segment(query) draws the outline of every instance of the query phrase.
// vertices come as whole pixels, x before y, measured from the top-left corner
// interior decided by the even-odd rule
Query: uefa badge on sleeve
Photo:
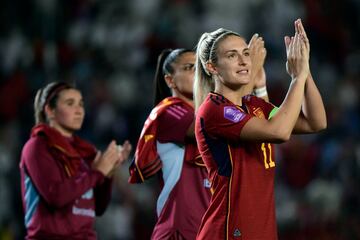
[[[231,106],[228,106],[224,107],[224,118],[229,120],[235,123],[239,122],[246,116],[245,113],[241,112],[240,110],[235,107]]]

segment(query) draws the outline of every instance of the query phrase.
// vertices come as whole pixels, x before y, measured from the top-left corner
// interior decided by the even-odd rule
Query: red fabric
[[[40,135],[45,137],[48,145],[53,151],[53,157],[62,164],[68,176],[69,177],[74,176],[78,170],[78,169],[81,164],[82,159],[93,159],[96,155],[96,150],[94,146],[78,137],[79,136],[73,136],[72,145],[67,140],[61,133],[46,124],[38,124],[33,128],[31,133],[31,137],[40,136]]]
[[[234,239],[238,240],[253,239],[262,239],[273,240],[277,239],[274,197],[274,185],[275,165],[269,163],[274,160],[274,147],[268,143],[245,142],[240,139],[240,134],[243,127],[251,117],[267,118],[273,106],[254,96],[247,96],[243,98],[243,106],[239,107],[220,95],[211,93],[199,109],[196,117],[195,132],[200,152],[208,170],[213,193],[210,205],[202,220],[197,239]]]
[[[184,161],[183,164],[180,178],[172,190],[163,208],[155,226],[151,239],[158,240],[169,240],[176,232],[181,234],[186,239],[195,239],[198,230],[203,216],[209,204],[211,196],[210,189],[208,185],[208,174],[206,168],[197,166],[188,162]]]
[[[91,169],[91,163],[94,159],[95,147],[77,137],[73,138],[67,138],[63,136],[54,129],[44,126],[40,127],[36,126],[32,132],[32,136],[23,147],[20,166],[22,198],[25,212],[25,220],[27,232],[26,239],[96,239],[96,233],[94,229],[95,215],[101,215],[105,210],[110,200],[112,179],[104,178],[104,175],[98,171]],[[77,166],[74,169],[74,175],[70,177],[68,172],[64,171],[64,165],[69,166]],[[78,164],[70,165],[73,160]],[[79,156],[85,157],[78,161]]]
[[[179,103],[166,107],[166,109],[162,114],[158,114],[158,122],[162,123],[159,125],[157,131],[157,139],[160,143],[173,142],[177,144],[185,145],[185,153],[184,160],[190,163],[195,165],[204,166],[204,165],[197,147],[196,140],[190,137],[186,137],[186,133],[193,122],[195,117],[194,112],[194,108],[188,104],[184,104],[184,101]]]
[[[171,174],[180,174],[180,177],[171,188],[165,188],[170,193],[160,201],[165,204],[159,209],[157,221],[152,234],[151,239],[161,240],[176,239],[195,239],[202,217],[208,206],[210,199],[210,191],[207,176],[207,171],[204,165],[200,166],[193,163],[203,163],[198,151],[194,137],[188,137],[187,134],[194,121],[194,108],[181,100],[173,104],[165,106],[161,113],[157,112],[155,135],[153,144],[158,145],[158,143],[163,144],[172,143],[172,148],[167,149],[167,154],[171,155],[172,150],[178,154],[177,150],[182,149],[186,150],[180,155],[173,155],[174,158],[170,157],[164,159],[162,155],[159,156],[160,162],[166,164],[160,165],[163,174],[158,174],[161,175],[162,190],[161,194],[163,194],[163,186],[169,184],[168,172],[171,167]],[[181,160],[182,164],[178,164]]]
[[[179,98],[173,97],[169,97],[160,102],[151,112],[149,116],[145,122],[136,149],[135,156],[132,163],[129,168],[130,177],[128,178],[129,183],[140,183],[157,173],[161,169],[162,165],[158,155],[156,145],[158,126],[159,123],[158,118],[166,109],[176,104],[180,104],[189,105]],[[194,153],[193,149],[190,155],[190,151],[186,156],[189,156],[184,160],[189,161],[194,161],[195,164],[200,160],[199,164],[203,163],[201,159],[194,157],[188,157]]]
[[[194,110],[192,106],[183,104],[174,104],[166,108],[164,112],[158,116],[158,122],[160,122],[157,132],[157,139],[160,143],[173,142],[184,145],[185,143],[186,134],[189,128],[194,120]]]

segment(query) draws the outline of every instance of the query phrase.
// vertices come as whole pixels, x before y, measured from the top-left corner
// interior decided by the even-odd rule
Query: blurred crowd
[[[323,97],[328,117],[328,129],[322,133],[309,136],[295,136],[288,142],[277,146],[276,206],[280,239],[302,240],[307,239],[360,239],[360,98],[360,0],[227,0],[137,0],[127,1],[105,0],[28,0],[3,0],[0,4],[0,200],[0,240],[24,239],[24,219],[20,193],[19,158],[22,146],[27,139],[34,122],[32,105],[36,90],[51,81],[72,81],[83,92],[87,114],[83,128],[78,134],[95,143],[100,150],[113,138],[121,142],[127,138],[135,146],[145,119],[152,107],[152,93],[156,59],[162,49],[180,47],[193,48],[202,33],[224,27],[238,32],[248,39],[256,32],[264,37],[267,50],[266,68],[269,97],[274,104],[280,104],[290,81],[285,69],[285,51],[283,36],[293,34],[293,21],[297,18],[302,18],[311,43],[311,71]],[[156,178],[145,184],[131,186],[127,182],[128,173],[126,164],[116,175],[112,201],[105,215],[97,220],[98,239],[113,240],[149,239],[155,220],[155,199],[159,191]]]

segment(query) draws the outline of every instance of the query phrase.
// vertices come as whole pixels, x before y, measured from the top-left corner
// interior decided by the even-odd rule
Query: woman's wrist
[[[262,86],[264,87],[259,87],[254,89],[254,92],[257,97],[263,97],[268,95],[266,86]]]

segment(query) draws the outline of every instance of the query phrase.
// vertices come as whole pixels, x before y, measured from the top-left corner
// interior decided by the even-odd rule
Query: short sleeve
[[[209,136],[222,138],[227,139],[231,141],[236,141],[240,139],[240,134],[242,129],[247,122],[252,116],[244,112],[241,108],[234,105],[225,105],[227,104],[217,105],[210,102],[208,107],[201,115],[203,123],[203,127],[206,132]]]
[[[194,113],[192,109],[186,107],[181,104],[175,104],[168,107],[159,117],[158,121],[158,125],[157,140],[162,143],[167,142],[174,142],[183,144],[185,141],[186,132],[194,120]]]

